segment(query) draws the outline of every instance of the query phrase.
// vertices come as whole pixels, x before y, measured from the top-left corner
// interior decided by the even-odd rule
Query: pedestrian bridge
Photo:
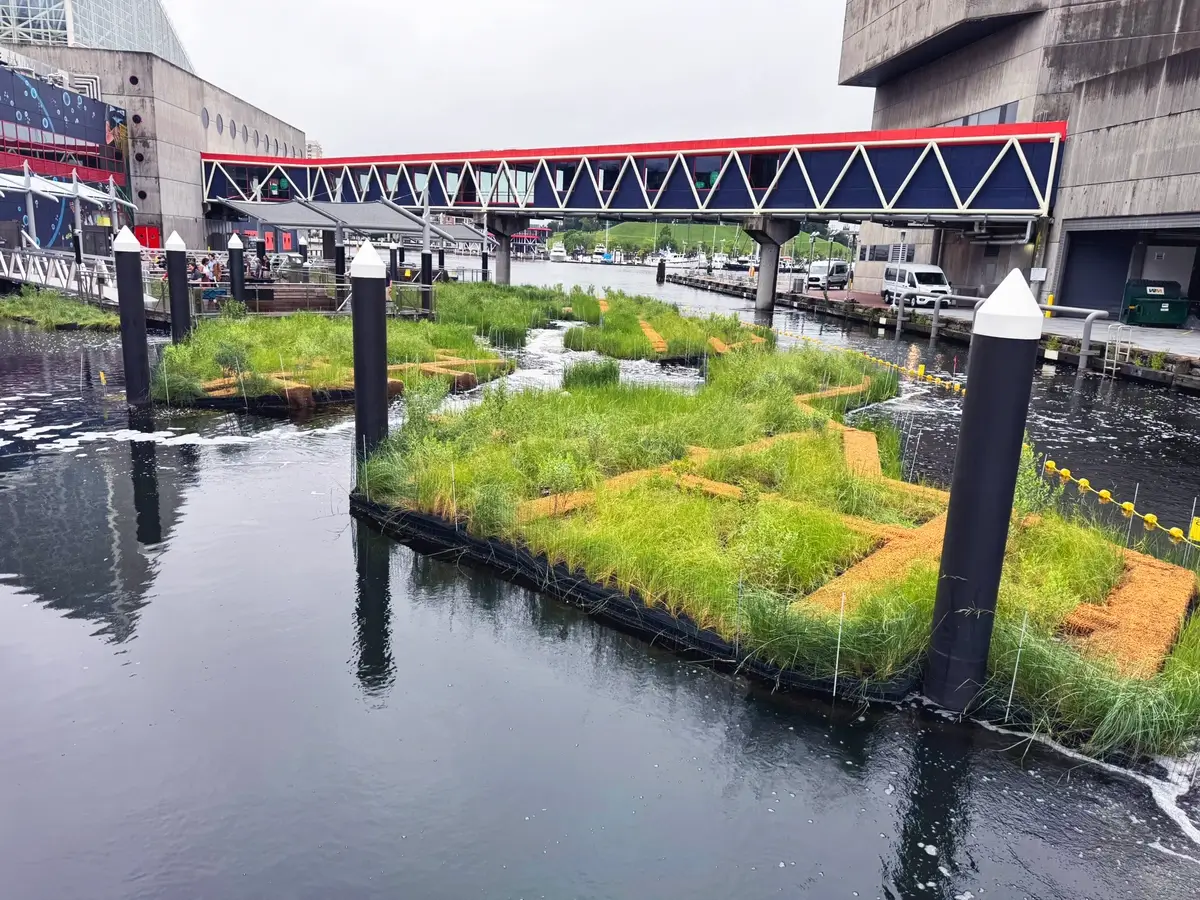
[[[28,284],[44,289],[54,290],[77,297],[87,302],[117,311],[118,303],[113,258],[85,255],[80,263],[72,253],[30,248],[0,248],[0,281],[5,281],[17,286]],[[164,300],[145,293],[144,298],[148,320],[155,324],[163,324],[170,319]]]
[[[361,157],[305,159],[202,154],[203,178],[206,200],[262,201],[299,199],[311,202],[363,203],[385,199],[403,207],[466,216],[483,214],[541,218],[588,215],[609,219],[688,218],[698,221],[755,217],[867,220],[896,223],[1035,219],[1050,215],[1066,123],[1056,122],[614,145]]]

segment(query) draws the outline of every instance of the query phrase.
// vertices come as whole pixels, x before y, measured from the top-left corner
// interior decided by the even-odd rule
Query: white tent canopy
[[[115,197],[77,181],[69,182],[54,181],[37,175],[30,175],[27,187],[26,176],[22,174],[0,173],[0,194],[30,192],[51,199],[75,199],[77,195],[83,201],[103,208],[114,202],[122,206],[136,210],[136,205],[119,197]]]

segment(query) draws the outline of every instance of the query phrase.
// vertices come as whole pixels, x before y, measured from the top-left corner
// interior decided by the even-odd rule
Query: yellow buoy
[[[1133,516],[1135,512],[1134,503],[1126,501],[1120,505],[1124,517],[1129,518]]]
[[[1170,538],[1173,543],[1177,544],[1182,542],[1184,538],[1184,534],[1182,529],[1178,527],[1172,527],[1169,532]]]
[[[1104,489],[1098,492],[1098,499],[1101,504],[1107,504],[1112,502],[1112,496],[1110,490]]]
[[[1086,478],[1078,480],[1078,489],[1081,494],[1086,494],[1091,490],[1090,485],[1090,481]]]
[[[1153,514],[1146,514],[1144,517],[1144,526],[1147,531],[1152,531],[1158,527],[1157,520],[1157,516]]]

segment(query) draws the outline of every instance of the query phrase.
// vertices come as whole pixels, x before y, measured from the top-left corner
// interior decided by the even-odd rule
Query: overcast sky
[[[831,131],[869,127],[873,91],[836,85],[845,3],[835,0],[610,0],[600,3],[560,0],[289,0],[164,0],[199,75],[290,123],[323,144],[326,155],[446,151]]]

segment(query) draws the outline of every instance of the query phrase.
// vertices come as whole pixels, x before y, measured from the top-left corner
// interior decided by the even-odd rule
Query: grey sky
[[[398,0],[164,0],[199,75],[305,131],[332,155],[468,150],[845,130],[870,127],[872,91],[836,85],[844,6],[839,0],[611,0],[599,4],[566,0],[450,0],[441,4]]]

